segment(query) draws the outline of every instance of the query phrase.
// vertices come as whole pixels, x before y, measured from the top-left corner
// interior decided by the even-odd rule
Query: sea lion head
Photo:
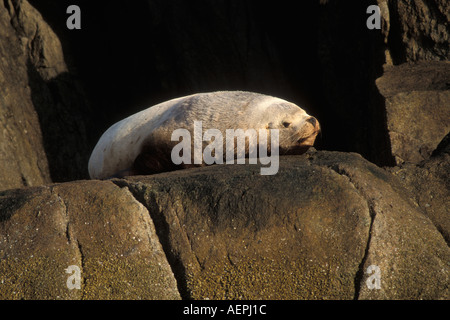
[[[290,103],[284,103],[283,106],[278,105],[274,106],[277,112],[270,112],[275,118],[267,124],[267,129],[279,129],[279,145],[280,155],[287,154],[301,154],[305,152],[314,145],[315,140],[320,130],[320,126],[319,122],[315,117],[308,115],[305,111],[294,104]]]

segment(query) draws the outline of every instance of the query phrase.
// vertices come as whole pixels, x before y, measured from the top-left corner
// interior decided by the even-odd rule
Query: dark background
[[[357,152],[378,165],[392,165],[385,126],[383,101],[375,88],[375,79],[381,75],[384,61],[384,45],[380,30],[367,30],[367,7],[377,1],[210,1],[206,0],[188,1],[151,0],[147,1],[101,1],[29,0],[37,8],[61,40],[70,75],[82,88],[83,102],[76,103],[66,111],[70,114],[83,114],[82,124],[86,127],[86,151],[81,151],[85,167],[79,175],[64,170],[59,163],[49,160],[53,181],[63,181],[87,177],[87,160],[100,135],[113,123],[131,114],[163,101],[193,93],[223,90],[247,90],[275,96],[295,103],[319,119],[323,131],[316,143],[317,149]],[[81,8],[81,30],[66,29],[66,8],[73,3]],[[50,159],[59,152],[54,140],[46,149]],[[43,126],[43,136],[55,136],[51,128]]]

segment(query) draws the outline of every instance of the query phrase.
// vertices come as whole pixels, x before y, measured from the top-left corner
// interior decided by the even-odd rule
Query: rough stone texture
[[[450,63],[429,61],[412,64],[405,64],[398,66],[386,66],[383,76],[376,80],[377,87],[383,97],[386,110],[386,118],[392,154],[397,164],[408,162],[418,163],[423,160],[428,158],[443,138],[450,130],[450,89],[449,85],[450,73]]]
[[[392,59],[389,48],[389,39],[390,23],[389,0],[376,0],[377,4],[380,9],[381,29],[380,31],[383,38],[383,41],[385,49],[384,51],[385,57],[385,63],[389,65],[393,65]]]
[[[426,216],[412,202],[398,182],[388,173],[367,162],[349,161],[342,163],[335,163],[338,157],[330,156],[325,162],[331,161],[331,165],[338,172],[348,177],[361,196],[367,200],[371,213],[372,220],[370,236],[360,272],[366,271],[369,266],[374,265],[379,267],[381,271],[381,289],[371,289],[366,285],[367,275],[360,284],[358,299],[410,299],[414,297],[420,299],[448,299],[450,295],[449,287],[450,281],[450,250],[436,228]]]
[[[418,164],[406,163],[388,170],[397,176],[405,187],[410,190],[413,195],[415,200],[421,208],[433,222],[441,233],[442,233],[448,244],[450,244],[450,221],[449,217],[450,199],[450,134],[448,134],[439,145],[430,158]]]
[[[0,155],[0,190],[25,186],[32,186],[55,181],[63,181],[79,179],[88,176],[86,167],[90,146],[87,142],[87,134],[86,125],[90,123],[88,116],[88,104],[82,89],[76,79],[69,73],[66,65],[60,40],[44,20],[39,12],[26,1],[8,0],[0,2],[0,49],[1,53],[0,68]]]
[[[119,185],[128,186],[134,195],[147,206],[180,283],[185,283],[181,295],[195,298],[292,299],[352,299],[425,299],[448,298],[450,251],[438,230],[409,199],[401,185],[388,173],[356,155],[320,152],[306,159],[301,157],[284,157],[277,176],[267,177],[259,176],[257,168],[241,166],[232,169],[227,166],[205,168],[146,177],[129,178],[127,182],[116,180]],[[372,264],[380,266],[382,289],[374,291],[367,289],[365,269]]]
[[[158,230],[171,250],[173,264],[178,266],[186,284],[186,294],[195,299],[203,298],[216,299],[314,299],[353,298],[355,287],[354,278],[363,257],[370,226],[370,216],[367,204],[348,183],[345,178],[326,168],[310,167],[306,162],[301,170],[293,166],[292,171],[284,166],[276,176],[260,176],[256,168],[241,166],[234,168],[224,166],[176,173],[152,178],[134,179],[128,184],[133,193],[140,195],[159,226]]]
[[[84,181],[1,192],[0,197],[0,297],[5,298],[67,298],[80,299],[103,298],[178,298],[177,288],[183,298],[210,299],[449,299],[450,250],[442,236],[433,224],[410,199],[407,192],[393,175],[363,159],[360,155],[332,152],[312,152],[303,156],[282,157],[278,174],[273,176],[260,176],[259,166],[239,165],[225,165],[183,170],[151,176],[138,176],[108,181]],[[82,289],[71,291],[66,289],[64,269],[73,263],[82,269]],[[378,265],[381,271],[381,290],[368,290],[366,283],[369,275],[366,271],[369,265]]]
[[[155,228],[146,208],[134,199],[126,189],[120,189],[111,182],[82,181],[71,183],[0,192],[0,299],[179,299],[176,283],[155,232]],[[69,276],[64,270],[71,265],[77,265],[81,270],[81,289],[68,289],[66,282]]]
[[[53,298],[76,299],[110,298],[270,298],[449,299],[448,207],[449,155],[445,145],[427,159],[449,129],[448,62],[433,62],[421,60],[449,60],[448,34],[449,4],[447,0],[386,0],[349,2],[332,0],[278,6],[270,2],[218,2],[213,6],[206,0],[191,6],[181,2],[149,1],[125,7],[117,0],[106,5],[84,2],[82,29],[75,33],[64,27],[69,0],[31,0],[39,12],[23,0],[0,1],[0,190],[87,178],[87,159],[100,134],[115,121],[146,106],[189,93],[228,89],[244,89],[275,95],[303,106],[320,120],[324,130],[317,142],[327,149],[358,152],[381,166],[410,161],[390,170],[397,178],[353,154],[319,152],[308,156],[284,158],[277,177],[260,177],[258,167],[214,167],[113,181],[85,181],[0,192],[0,298]],[[82,264],[82,290],[67,290],[65,269],[72,264]],[[383,20],[381,31],[365,29],[367,5],[379,3]],[[381,290],[369,290],[365,284],[367,266],[374,264],[381,268]],[[92,111],[73,70],[77,69],[96,106]]]
[[[60,41],[56,35],[44,20],[39,12],[26,1],[14,0],[8,0],[3,3],[5,11],[9,13],[10,19],[10,23],[19,39],[22,46],[22,51],[27,57],[30,63],[36,70],[44,80],[49,80],[64,72],[67,72],[67,70]]]
[[[446,0],[388,0],[388,4],[390,17],[390,25],[388,45],[395,65],[410,61],[431,60],[446,60],[450,59],[449,40],[450,3]]]
[[[3,0],[0,4],[0,173],[0,190],[28,186],[38,185],[51,182],[47,159],[44,149],[39,121],[31,97],[31,90],[28,84],[28,72],[27,68],[28,58],[23,49],[29,42],[27,38],[18,39],[14,29],[10,23],[10,16]]]

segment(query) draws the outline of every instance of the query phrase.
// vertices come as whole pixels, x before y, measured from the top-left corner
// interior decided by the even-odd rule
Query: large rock
[[[89,122],[89,106],[83,90],[75,77],[68,71],[60,40],[44,20],[39,12],[26,1],[8,0],[0,3],[0,97],[0,183],[0,190],[25,186],[33,186],[54,181],[68,181],[87,177],[87,162],[91,146],[87,141]]]
[[[450,199],[450,133],[443,140],[429,159],[425,160],[418,164],[408,163],[388,169],[395,175],[396,175],[404,186],[411,191],[416,202],[432,221],[443,235],[449,245],[450,243],[450,221],[449,217]]]
[[[450,3],[446,0],[396,0],[394,1],[388,1],[390,19],[390,25],[388,46],[395,64],[411,61],[432,60],[447,60],[450,58],[449,39]],[[378,2],[385,2],[382,0],[378,0]]]
[[[382,69],[382,65],[415,61],[448,59],[448,0],[379,1],[383,20],[382,31],[365,29],[367,1],[350,3],[334,0],[302,3],[301,10],[265,3],[219,3],[215,7],[204,1],[193,5],[155,0],[124,7],[116,0],[107,5],[89,3],[82,6],[83,17],[96,16],[95,20],[83,19],[83,30],[73,32],[65,27],[64,13],[69,1],[32,0],[46,19],[24,0],[0,1],[0,190],[87,178],[87,158],[98,137],[112,122],[146,105],[189,93],[237,87],[241,89],[270,93],[306,106],[323,124],[323,145],[332,150],[356,151],[380,165],[409,162],[391,170],[396,178],[355,155],[321,152],[311,156],[283,158],[278,176],[260,177],[259,168],[243,166],[212,167],[123,180],[77,182],[1,192],[0,205],[0,296],[6,298],[187,298],[407,298],[448,298],[449,253],[444,238],[448,241],[448,153],[437,153],[427,160],[449,128],[449,62],[406,64]],[[98,106],[94,116],[81,87],[66,64],[67,51]],[[81,266],[82,283],[81,290],[67,290],[65,269],[70,265]],[[371,289],[366,284],[368,266],[377,265],[381,273],[381,289]],[[294,30],[302,50],[292,50],[292,36],[285,30]],[[44,20],[56,28],[58,38]],[[109,43],[119,44],[110,51]],[[111,32],[103,33],[106,24]]]
[[[151,176],[139,176],[109,181],[84,181],[2,192],[0,200],[0,265],[2,277],[0,291],[2,298],[78,298],[177,297],[175,283],[170,274],[173,270],[181,297],[201,299],[449,299],[450,251],[442,236],[433,224],[410,199],[408,193],[392,175],[354,154],[331,152],[312,152],[303,156],[281,157],[279,173],[273,176],[261,176],[259,166],[241,165],[226,165],[184,170]],[[68,275],[63,270],[73,264],[81,266],[83,280],[81,290],[70,291],[64,286]],[[374,275],[365,272],[370,265],[379,266],[380,290],[367,285]],[[169,292],[160,289],[166,286],[173,289]]]
[[[134,199],[126,189],[121,189],[109,181],[82,181],[71,183],[0,192],[0,276],[0,299],[179,299],[176,283],[155,232],[155,227],[145,207]],[[80,289],[69,289],[67,282],[70,276],[65,270],[71,266],[77,266],[80,270]]]
[[[0,190],[37,185],[51,182],[49,168],[44,148],[38,116],[34,108],[29,83],[28,72],[29,58],[24,49],[37,41],[23,37],[19,38],[11,23],[11,17],[9,13],[11,3],[3,0],[0,4],[0,135]]]
[[[428,159],[439,143],[450,130],[450,89],[448,81],[450,77],[450,62],[429,61],[410,64],[404,64],[397,66],[386,66],[383,76],[376,80],[377,88],[383,97],[386,110],[386,120],[392,154],[397,164],[408,162],[418,163],[423,160]]]

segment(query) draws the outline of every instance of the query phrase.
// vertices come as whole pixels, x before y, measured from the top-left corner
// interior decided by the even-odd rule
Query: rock
[[[18,190],[12,190],[0,193],[0,276],[0,299],[178,299],[179,295],[174,277],[155,232],[155,228],[146,208],[134,199],[126,188],[121,189],[109,181],[81,181],[64,184],[44,186]],[[78,266],[81,272],[80,289],[69,289],[67,283],[69,276],[65,270],[70,266]]]
[[[70,73],[65,63],[62,47],[58,37],[43,19],[40,13],[26,1],[8,0],[0,3],[0,49],[1,53],[0,68],[0,169],[0,190],[25,186],[34,186],[55,181],[68,181],[87,177],[87,161],[89,156],[90,146],[87,139],[88,132],[86,128],[92,120],[89,116],[89,106],[83,90],[74,75]]]
[[[147,207],[157,227],[157,231],[180,283],[184,283],[183,295],[193,298],[260,299],[448,299],[450,251],[442,236],[433,224],[410,199],[408,194],[392,175],[363,159],[360,155],[332,152],[318,152],[307,156],[282,157],[278,175],[261,177],[257,168],[242,166],[231,167],[225,166],[204,168],[145,177],[133,177],[116,183],[125,186]],[[372,265],[378,266],[381,271],[381,289],[369,290],[367,268]]]
[[[392,153],[398,165],[406,161],[416,163],[428,158],[441,140],[450,130],[450,89],[448,81],[450,77],[450,63],[429,61],[412,64],[405,64],[398,66],[386,66],[383,76],[376,80],[377,88],[383,97],[386,110],[386,118]]]
[[[449,41],[450,3],[446,0],[416,0],[412,1],[406,0],[398,0],[394,1],[388,1],[390,20],[390,25],[388,46],[395,65],[410,61],[433,60],[447,60],[450,58]]]
[[[1,298],[67,298],[80,299],[103,298],[113,299],[132,298],[178,298],[177,289],[182,298],[209,299],[449,299],[450,250],[442,236],[433,224],[410,199],[408,193],[393,175],[365,160],[360,155],[334,152],[311,152],[302,156],[281,157],[279,173],[273,176],[261,176],[258,165],[221,165],[177,171],[150,176],[138,176],[108,181],[83,181],[1,192],[0,197],[0,270],[1,278],[0,294]],[[68,290],[66,285],[67,274],[63,271],[70,265],[80,266],[83,281],[80,290]],[[369,289],[366,283],[371,275],[366,272],[370,265],[379,266],[381,289]]]
[[[186,94],[224,89],[242,89],[279,96],[302,106],[318,118],[323,126],[323,136],[317,143],[324,149],[357,152],[378,165],[393,165],[386,122],[384,101],[374,85],[375,79],[381,76],[383,63],[397,64],[409,61],[432,60],[446,60],[448,56],[448,39],[445,30],[448,25],[448,3],[444,0],[361,1],[353,3],[334,0],[322,1],[307,1],[300,4],[280,5],[262,1],[257,4],[219,2],[213,6],[207,1],[200,1],[195,5],[152,0],[126,7],[118,0],[110,1],[108,7],[96,2],[82,3],[82,30],[67,30],[65,10],[71,1],[30,0],[39,12],[26,1],[7,0],[2,3],[2,78],[15,80],[2,87],[2,104],[9,106],[0,109],[4,122],[11,126],[2,131],[3,159],[18,158],[17,164],[9,164],[4,189],[44,183],[66,181],[88,178],[86,164],[92,149],[102,132],[115,122],[150,105]],[[382,17],[382,30],[366,29],[366,8],[373,3],[379,3]],[[22,106],[28,116],[24,117],[13,107]],[[93,103],[89,102],[81,85],[85,86]],[[427,147],[421,151],[426,155],[431,151]],[[28,152],[30,159],[19,160]],[[28,106],[30,98],[35,110]],[[297,35],[292,42],[292,31]],[[9,70],[18,70],[13,76]]]
[[[276,176],[266,177],[260,176],[255,167],[239,166],[235,168],[223,166],[144,178],[132,178],[126,185],[148,208],[159,227],[158,231],[169,250],[172,262],[186,285],[184,294],[195,299],[276,299],[353,298],[355,287],[354,279],[363,256],[370,225],[370,217],[367,204],[353,188],[340,189],[347,181],[332,170],[300,162],[297,168],[293,157]],[[340,210],[346,201],[350,201],[349,210]]]
[[[37,185],[51,182],[49,169],[42,139],[38,116],[34,109],[29,83],[27,66],[28,58],[24,53],[22,45],[28,40],[18,38],[15,31],[10,22],[11,18],[5,5],[12,5],[7,1],[0,3],[0,123],[0,190]]]
[[[66,29],[64,13],[69,1],[29,0],[40,8],[40,14],[24,0],[4,0],[0,4],[0,190],[28,186],[42,186],[0,192],[0,298],[86,299],[165,298],[396,299],[449,299],[448,145],[436,146],[448,132],[449,62],[420,60],[448,60],[448,0],[379,1],[383,22],[382,31],[365,29],[367,2],[347,3],[332,0],[302,3],[301,9],[268,3],[208,4],[187,5],[156,0],[125,7],[117,0],[108,5],[85,3],[82,10],[97,19],[87,19],[79,34]],[[195,92],[232,88],[273,94],[308,107],[323,125],[323,147],[334,150],[356,151],[379,165],[400,164],[387,172],[354,154],[329,152],[282,158],[279,175],[260,177],[258,167],[236,166],[211,167],[114,181],[82,181],[49,185],[53,181],[69,181],[87,177],[87,159],[102,130],[117,120],[147,105]],[[81,290],[68,290],[66,269],[72,264],[81,267]],[[96,111],[92,110],[72,66],[80,70],[81,78],[95,99]],[[370,289],[366,283],[374,278],[367,271],[373,264],[381,277],[380,289]],[[292,50],[292,31],[295,35],[301,50]],[[72,65],[67,64],[67,51],[73,54]],[[58,38],[46,22],[58,31]]]
[[[371,281],[369,277],[364,278],[361,283],[358,299],[448,299],[449,295],[450,250],[436,228],[410,200],[407,194],[396,180],[386,172],[365,161],[346,161],[346,163],[333,164],[338,172],[346,176],[368,203],[372,219],[370,234],[365,257],[361,265],[362,271],[366,272],[370,266],[375,266],[381,270],[381,281],[379,289],[370,288],[366,281]],[[335,157],[331,157],[332,163],[336,161]],[[427,254],[422,250],[430,250]]]
[[[448,134],[439,145],[436,150],[429,159],[425,160],[418,164],[408,163],[398,166],[389,169],[414,196],[415,201],[433,222],[437,228],[443,235],[448,244],[450,244],[450,221],[449,217],[450,199],[450,134]]]
[[[4,2],[5,9],[9,12],[10,22],[15,31],[16,35],[20,40],[22,47],[22,52],[29,58],[29,62],[37,71],[43,80],[49,80],[56,77],[60,74],[68,71],[66,66],[60,41],[56,35],[49,26],[43,19],[40,13],[26,1],[13,0],[9,0]]]

